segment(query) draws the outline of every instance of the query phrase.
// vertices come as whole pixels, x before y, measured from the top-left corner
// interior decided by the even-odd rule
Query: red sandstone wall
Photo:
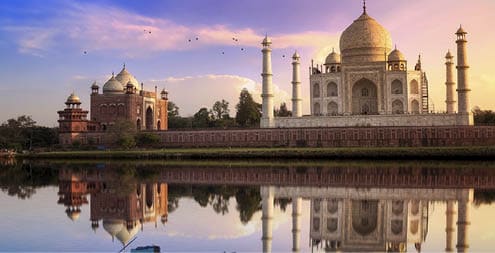
[[[391,147],[410,146],[414,147],[425,146],[458,146],[481,145],[495,145],[495,126],[474,126],[456,127],[360,127],[352,128],[290,128],[268,129],[224,130],[182,131],[152,131],[160,135],[163,147],[295,147],[299,146],[316,147]],[[79,138],[84,139],[81,143],[92,139],[95,144],[108,144],[105,132],[94,132],[90,133],[80,133],[75,139]]]
[[[319,147],[363,147],[386,146],[392,147],[407,146],[454,146],[477,145],[495,145],[495,127],[468,127],[377,127],[355,128],[305,128],[230,130],[200,131],[159,132],[165,147],[213,147],[217,146],[248,147],[274,147],[281,146],[294,147],[298,146]]]

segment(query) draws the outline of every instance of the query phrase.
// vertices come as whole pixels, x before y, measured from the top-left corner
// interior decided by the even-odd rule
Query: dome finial
[[[114,77],[114,72],[112,70],[112,77]]]
[[[397,44],[395,44],[395,50],[397,50]]]
[[[123,69],[126,69],[126,65],[124,61],[123,65]]]
[[[363,0],[363,14],[366,14],[366,0]]]

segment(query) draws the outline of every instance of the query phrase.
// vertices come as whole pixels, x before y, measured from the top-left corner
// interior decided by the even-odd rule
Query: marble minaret
[[[296,50],[292,58],[293,59],[292,66],[293,64],[292,92],[292,116],[295,117],[301,117],[302,115],[302,106],[301,91],[300,70],[300,57]]]
[[[453,64],[454,66],[453,57],[449,50],[445,56],[446,60],[446,83],[445,81],[446,89],[446,112],[450,114],[454,113],[455,111],[455,106],[454,93],[455,83],[453,80],[454,73],[453,72]]]
[[[274,121],[274,117],[273,94],[272,74],[271,59],[271,39],[266,36],[262,42],[263,50],[262,48],[263,58],[262,81],[262,95],[261,93],[262,101],[262,116],[260,124],[260,128],[268,128],[273,127]]]

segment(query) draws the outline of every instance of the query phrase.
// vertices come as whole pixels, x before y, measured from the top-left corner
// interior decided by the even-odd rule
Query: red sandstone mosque
[[[124,65],[122,70],[116,76],[112,73],[111,77],[103,86],[101,94],[99,91],[99,87],[95,81],[91,86],[90,119],[86,118],[89,112],[81,108],[81,102],[79,97],[73,93],[65,100],[66,107],[63,111],[58,111],[60,132],[59,137],[60,143],[64,145],[71,144],[74,140],[78,140],[83,144],[91,142],[97,144],[102,142],[101,138],[101,134],[96,135],[90,133],[102,132],[106,131],[108,127],[122,120],[134,122],[137,130],[168,130],[168,124],[167,110],[168,100],[168,92],[164,89],[158,94],[156,85],[154,91],[144,91],[144,83],[139,84],[135,77],[128,71]]]

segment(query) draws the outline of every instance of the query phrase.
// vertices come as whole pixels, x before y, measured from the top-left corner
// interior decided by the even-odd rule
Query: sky
[[[64,101],[73,91],[81,98],[83,108],[89,109],[90,86],[95,80],[101,87],[108,80],[113,72],[118,73],[124,65],[149,90],[166,88],[169,92],[169,99],[178,105],[182,116],[192,115],[202,107],[211,108],[215,101],[224,99],[230,102],[231,115],[235,115],[235,105],[238,101],[239,92],[244,88],[250,90],[256,100],[260,102],[262,53],[260,42],[267,33],[273,40],[273,79],[275,86],[275,105],[286,102],[290,109],[292,67],[290,57],[297,50],[301,57],[303,112],[309,114],[309,77],[308,68],[312,59],[321,64],[334,47],[338,52],[340,33],[362,13],[362,0],[316,0],[312,1],[264,0],[194,0],[172,1],[95,0],[79,1],[45,0],[1,0],[0,6],[0,75],[3,79],[0,85],[0,123],[20,115],[31,115],[40,125],[56,126],[58,117],[56,111],[64,108]],[[468,34],[468,63],[470,67],[471,107],[478,106],[482,109],[494,110],[495,78],[491,61],[495,58],[495,40],[493,12],[495,1],[489,0],[458,1],[444,0],[428,1],[384,0],[367,0],[367,12],[390,32],[393,41],[406,57],[409,68],[414,67],[419,53],[430,84],[430,102],[436,111],[445,111],[445,55],[447,50],[456,53],[455,32],[461,23]]]

